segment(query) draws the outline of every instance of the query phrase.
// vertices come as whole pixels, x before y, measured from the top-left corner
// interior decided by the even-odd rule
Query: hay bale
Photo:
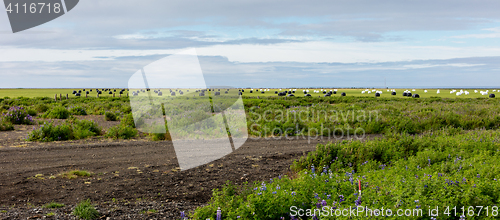
[[[75,90],[73,90],[72,94],[76,94],[78,92]]]
[[[397,93],[393,91],[391,94],[392,95],[397,95]]]
[[[342,91],[341,96],[346,96],[346,94],[347,93],[343,92]]]
[[[253,93],[252,89],[250,92],[251,93]]]
[[[171,92],[171,96],[176,96],[176,93],[175,92]]]
[[[202,92],[203,93],[199,93],[199,96],[204,96],[206,95]]]
[[[288,97],[294,97],[294,94],[288,94]]]
[[[112,90],[111,92],[110,90],[108,94],[113,94]]]
[[[86,91],[86,94],[89,94],[89,91]]]
[[[325,97],[331,97],[331,94],[328,93],[323,96]]]
[[[307,97],[311,97],[311,95],[310,94],[306,94],[303,96]]]
[[[408,96],[408,93],[407,92],[403,92],[403,96]]]
[[[85,91],[85,89],[82,90]]]
[[[262,91],[260,92],[263,94],[266,92]]]
[[[333,94],[337,94],[337,91],[333,91]]]
[[[420,98],[419,94],[413,94],[413,96],[411,97],[416,98]]]
[[[80,97],[82,95],[80,93],[76,93],[75,95],[76,97]]]
[[[278,91],[275,91],[275,94],[278,94]]]
[[[495,98],[495,93],[494,95],[493,93],[489,95],[489,98]]]
[[[162,92],[161,91],[157,93],[159,95],[157,96],[162,96]]]
[[[241,96],[242,94],[242,92],[240,92],[237,94]]]
[[[380,97],[380,93],[375,93],[375,97]]]
[[[223,92],[226,94],[228,94],[228,91]]]
[[[408,92],[407,95],[407,97],[412,97],[412,93],[410,92]]]
[[[326,94],[328,92],[324,91],[323,90],[323,94]]]

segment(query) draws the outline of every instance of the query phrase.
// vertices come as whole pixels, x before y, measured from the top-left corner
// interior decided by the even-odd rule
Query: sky
[[[264,87],[268,88],[305,87],[378,87],[405,88],[459,88],[500,87],[500,1],[494,0],[465,1],[459,0],[429,1],[425,0],[411,1],[390,0],[372,1],[339,0],[335,1],[257,0],[224,1],[187,0],[86,0],[80,2],[74,9],[57,19],[25,31],[12,33],[7,12],[0,12],[0,88],[126,88],[131,76],[145,66],[168,56],[191,49],[195,49],[205,80],[212,84],[237,87]]]

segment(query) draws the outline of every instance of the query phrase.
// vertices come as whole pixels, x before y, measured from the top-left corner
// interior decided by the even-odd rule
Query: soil
[[[71,213],[75,205],[85,199],[91,199],[100,213],[102,219],[179,219],[181,210],[188,213],[198,207],[206,204],[210,199],[213,189],[222,187],[226,181],[241,185],[245,182],[266,181],[279,175],[291,174],[290,167],[293,161],[313,150],[318,143],[328,143],[327,139],[322,140],[292,139],[248,139],[244,145],[232,153],[210,163],[180,172],[172,141],[151,141],[144,137],[128,140],[115,140],[99,137],[82,140],[45,143],[23,141],[32,126],[16,126],[16,131],[0,132],[0,162],[0,219],[77,219]],[[72,170],[83,170],[93,173],[90,177],[65,178],[58,175]],[[105,121],[101,116],[84,116],[97,122],[105,129],[118,123]],[[41,208],[43,205],[53,201],[65,204],[64,208],[56,209]],[[52,212],[53,216],[47,215]]]

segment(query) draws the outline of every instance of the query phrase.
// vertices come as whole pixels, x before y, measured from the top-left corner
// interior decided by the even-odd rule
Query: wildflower
[[[279,184],[276,188],[278,191],[280,188]]]
[[[276,194],[278,192],[274,191],[273,190],[272,194]]]
[[[291,192],[291,195],[294,196],[297,194],[295,192]]]
[[[359,198],[355,201],[355,205],[357,206],[360,206],[362,202],[361,199],[361,197],[357,197]]]
[[[429,167],[431,164],[431,160],[432,159],[428,158],[428,163]]]
[[[345,201],[345,199],[343,195],[339,195],[339,203],[343,203],[341,202]]]
[[[222,214],[219,206],[217,212],[216,216],[216,220],[221,220],[222,218]]]
[[[311,165],[311,169],[312,173],[315,173],[315,169],[314,165]]]
[[[181,215],[181,219],[185,219],[186,217],[184,211],[181,211],[180,214]]]
[[[328,203],[324,200],[322,200],[321,204],[322,206],[326,206],[327,204]]]
[[[331,200],[331,195],[329,193],[327,196],[328,201],[330,198]]]
[[[477,174],[477,177],[480,178],[480,174]]]
[[[459,220],[465,220],[465,218],[466,220],[465,215],[461,215]]]

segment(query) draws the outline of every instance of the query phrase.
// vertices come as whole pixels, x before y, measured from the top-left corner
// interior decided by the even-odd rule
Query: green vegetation
[[[35,123],[35,122],[32,117],[34,115],[30,115],[28,111],[23,107],[18,106],[14,106],[9,108],[7,113],[5,114],[4,115],[4,120],[10,123],[15,124],[20,124],[31,125]],[[37,113],[33,113],[31,114],[35,114]]]
[[[99,213],[91,203],[90,199],[87,199],[87,200],[80,202],[74,209],[72,214],[82,219],[89,220],[96,219],[98,218],[100,214]]]
[[[85,120],[79,120],[75,118],[71,118],[60,125],[56,125],[52,122],[44,122],[41,127],[30,132],[27,139],[29,141],[39,141],[46,142],[55,141],[74,140],[87,138],[87,137],[100,135],[102,132],[101,128],[93,121]]]
[[[106,112],[105,115],[105,120],[108,121],[115,121],[119,118],[116,116],[117,115],[111,112]]]
[[[138,133],[139,132],[135,129],[134,122],[132,117],[131,114],[127,114],[129,115],[124,116],[120,122],[120,124],[109,128],[105,135],[106,137],[116,139],[128,139],[136,137]]]
[[[52,202],[49,203],[44,205],[41,207],[46,208],[55,209],[65,207],[65,205],[60,203]]]
[[[70,108],[70,113],[73,115],[87,115],[87,114],[86,110],[82,107],[81,106],[77,106],[77,107]]]
[[[46,214],[47,217],[51,217],[56,215],[55,214],[54,212],[50,212]]]
[[[44,118],[59,119],[67,119],[71,115],[70,111],[63,107],[59,106],[60,107],[56,107],[50,110],[41,116]]]
[[[63,178],[71,179],[74,179],[78,177],[90,177],[92,174],[90,172],[83,170],[74,170],[70,171],[61,174],[59,175]]]
[[[14,126],[8,121],[3,118],[0,118],[0,131],[5,131],[14,130]]]
[[[150,209],[146,211],[146,210],[140,212],[140,214],[153,214],[158,212],[158,211],[154,209]]]
[[[270,182],[254,183],[252,187],[244,187],[239,189],[233,185],[228,184],[220,190],[214,190],[213,198],[207,206],[198,208],[193,215],[194,219],[215,219],[217,210],[220,206],[223,219],[235,219],[238,215],[243,219],[278,219],[285,216],[287,220],[292,213],[289,208],[294,206],[298,209],[342,209],[357,206],[368,206],[374,209],[385,207],[394,211],[398,209],[423,210],[421,217],[404,217],[408,219],[429,219],[428,207],[441,207],[440,219],[458,219],[459,215],[443,215],[445,207],[490,206],[490,216],[493,207],[497,207],[500,202],[500,151],[500,131],[460,131],[455,129],[428,133],[421,136],[414,136],[406,134],[389,134],[382,138],[369,141],[346,141],[317,146],[317,150],[295,162],[292,168],[297,172],[294,177],[285,176],[272,179]],[[361,183],[362,195],[358,195],[358,179]],[[317,216],[323,219],[336,219],[336,216]],[[481,218],[486,218],[486,212],[482,212]],[[365,219],[364,215],[353,218]],[[474,210],[476,217],[479,210]],[[305,219],[313,219],[312,215]]]

